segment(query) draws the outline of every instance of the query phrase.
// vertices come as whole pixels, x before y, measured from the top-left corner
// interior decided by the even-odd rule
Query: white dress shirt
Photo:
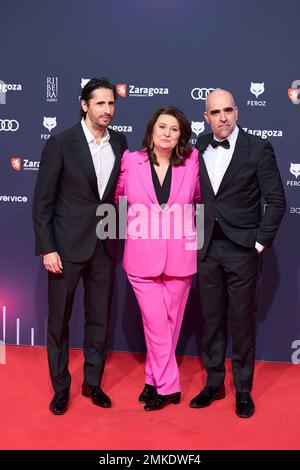
[[[232,158],[236,143],[239,131],[239,129],[236,125],[231,134],[227,138],[231,147],[228,150],[221,146],[214,148],[210,145],[206,149],[203,154],[203,156],[212,187],[215,194],[217,194],[219,187]],[[260,253],[265,247],[257,242],[256,241],[255,247]],[[214,137],[215,140],[219,140]]]
[[[81,121],[82,128],[88,143],[92,158],[95,171],[97,178],[97,182],[100,199],[102,199],[103,195],[111,174],[115,161],[115,156],[109,141],[111,137],[107,129],[104,136],[98,144],[92,132],[88,128],[83,118]]]

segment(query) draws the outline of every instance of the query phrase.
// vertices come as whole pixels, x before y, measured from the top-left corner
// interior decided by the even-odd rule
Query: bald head
[[[232,106],[235,107],[235,104],[233,96],[229,91],[219,88],[217,88],[209,94],[206,100],[205,107],[207,112],[208,106],[212,105],[211,104],[211,102],[217,101],[218,102],[219,101],[221,97],[227,97],[230,101]]]
[[[209,94],[206,100],[206,111],[203,113],[206,120],[210,125],[215,137],[219,140],[224,140],[230,135],[235,128],[238,116],[238,111],[231,93],[226,90],[220,89],[216,89],[211,93]]]

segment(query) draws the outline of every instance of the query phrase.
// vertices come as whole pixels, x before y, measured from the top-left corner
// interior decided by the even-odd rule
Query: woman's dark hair
[[[81,101],[84,100],[87,104],[92,97],[92,94],[94,90],[101,88],[109,89],[113,91],[114,98],[116,101],[117,96],[116,91],[116,87],[105,78],[91,78],[83,88],[82,90],[81,97]],[[81,118],[85,118],[86,114],[86,113],[81,106],[80,114]]]
[[[180,131],[180,135],[179,139],[178,144],[173,150],[171,155],[170,160],[171,165],[176,166],[184,165],[185,160],[190,156],[192,149],[189,145],[189,141],[191,136],[191,127],[189,122],[185,116],[182,111],[175,107],[167,106],[158,109],[154,114],[150,121],[148,122],[145,135],[143,141],[143,148],[147,151],[148,155],[151,160],[155,165],[159,165],[155,153],[153,149],[152,137],[153,131],[154,126],[158,119],[160,115],[164,114],[172,116],[176,118],[179,124]]]

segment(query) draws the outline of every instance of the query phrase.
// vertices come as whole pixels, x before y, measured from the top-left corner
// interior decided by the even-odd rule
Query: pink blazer
[[[153,184],[150,163],[146,152],[133,152],[125,151],[122,158],[121,171],[116,191],[116,203],[124,195],[127,199],[127,230],[123,261],[123,268],[128,274],[141,277],[155,277],[163,273],[167,275],[180,277],[194,274],[197,270],[197,260],[196,235],[194,221],[194,201],[200,202],[199,166],[198,153],[197,149],[193,149],[184,166],[172,167],[172,179],[169,200],[163,211],[158,202]]]

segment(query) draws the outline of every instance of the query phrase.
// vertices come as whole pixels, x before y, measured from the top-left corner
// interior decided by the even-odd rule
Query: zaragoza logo
[[[126,97],[127,91],[127,85],[125,84],[117,84],[116,86],[116,90],[119,96],[124,97]]]
[[[10,160],[12,168],[16,171],[20,171],[21,169],[21,161],[22,161],[20,157],[11,157]]]

